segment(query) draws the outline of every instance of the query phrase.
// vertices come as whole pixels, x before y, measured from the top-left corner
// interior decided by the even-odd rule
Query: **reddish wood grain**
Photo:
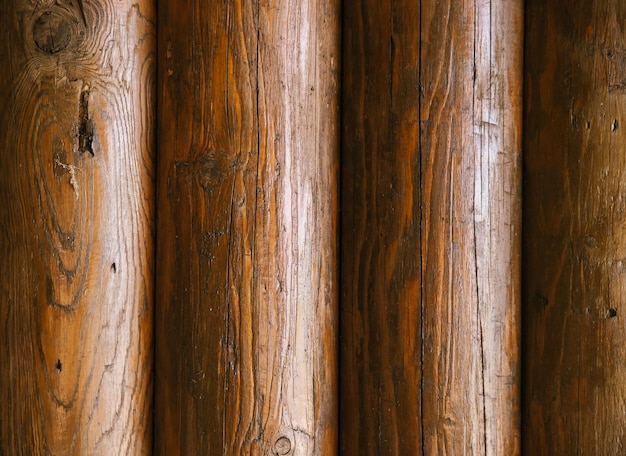
[[[150,454],[152,434],[152,304],[153,300],[154,154],[155,12],[151,1],[13,1],[0,3],[0,125],[0,297],[0,339],[0,455],[101,454]]]
[[[544,2],[532,0],[527,2],[525,132],[524,252],[525,368],[524,449],[529,454],[623,454],[626,435],[626,417],[623,406],[626,388],[624,308],[621,301],[625,291],[624,268],[626,250],[624,181],[626,177],[625,143],[626,59],[626,5],[622,2],[595,0],[580,2]]]
[[[520,177],[523,11],[520,2],[426,1],[361,1],[344,5],[344,79],[342,97],[343,140],[342,171],[342,249],[341,450],[347,454],[519,454],[520,438]]]
[[[159,3],[160,86],[159,91],[159,164],[157,294],[156,452],[162,454],[334,454],[337,444],[337,254],[336,249],[337,225],[339,14],[337,1],[312,1],[227,2],[199,1]]]

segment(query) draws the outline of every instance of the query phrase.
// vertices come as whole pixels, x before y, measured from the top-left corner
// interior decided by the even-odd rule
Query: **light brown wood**
[[[610,455],[623,454],[626,437],[626,416],[623,405],[626,394],[626,381],[624,308],[626,247],[624,182],[626,178],[626,31],[626,4],[609,0],[591,0],[576,2],[529,0],[527,4],[525,131],[524,267],[525,353],[524,449],[527,454],[585,454]]]
[[[342,98],[343,137],[342,216],[341,450],[346,454],[520,454],[520,179],[523,11],[521,1],[390,1],[357,1],[344,6],[344,80]]]
[[[149,454],[151,448],[153,255],[155,14],[151,1],[13,1],[0,3],[0,173],[0,297],[0,339],[0,454],[14,455],[73,454]]]
[[[421,72],[422,192],[422,264],[423,410],[424,454],[520,454],[520,416],[520,218],[523,14],[522,3],[516,0],[478,2],[426,2],[422,4],[422,68]]]
[[[156,450],[157,454],[335,454],[337,444],[337,258],[336,247],[337,227],[339,8],[338,1],[290,0],[263,2],[196,1],[159,3],[159,76],[159,172],[158,218],[157,302]]]

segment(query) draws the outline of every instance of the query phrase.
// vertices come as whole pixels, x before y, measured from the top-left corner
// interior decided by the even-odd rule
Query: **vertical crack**
[[[472,219],[473,220],[474,254],[474,268],[476,288],[475,290],[476,298],[476,315],[479,333],[480,367],[481,389],[482,403],[481,405],[482,411],[483,452],[486,456],[488,443],[487,432],[487,412],[485,380],[485,359],[484,336],[483,320],[481,312],[481,303],[479,279],[479,265],[477,225],[476,216],[476,195],[477,176],[482,187],[482,158],[483,160],[482,151],[483,138],[481,134],[479,137],[480,144],[474,143],[474,153],[479,155],[477,160],[475,155],[474,166],[474,199]],[[478,79],[477,56],[477,49],[480,44],[478,37],[479,19],[479,11],[480,7],[476,0],[474,2],[474,21],[473,54],[472,119],[473,124],[476,125],[477,120],[482,125],[482,118],[477,119],[476,104],[476,98],[481,96],[479,87],[477,90]],[[490,36],[488,54],[489,61],[491,64],[491,42],[493,38],[491,28],[492,6],[490,1],[489,6],[489,20]],[[491,94],[489,94],[487,102],[491,103]],[[484,134],[484,126],[481,126],[481,133]],[[491,69],[489,69],[489,80],[491,77]],[[491,88],[491,79],[487,86]],[[481,111],[477,116],[483,116]],[[478,169],[475,167],[478,162]],[[482,190],[479,195],[482,197]]]
[[[225,350],[224,363],[224,370],[225,374],[223,396],[222,443],[224,451],[227,452],[226,436],[227,426],[227,393],[230,389],[230,378],[232,365],[230,345],[231,345],[230,334],[231,312],[231,288],[230,284],[231,278],[231,254],[232,232],[234,195],[236,177],[233,171],[230,202],[229,209],[229,218],[226,241],[227,242],[226,273],[226,288],[225,343],[223,349]],[[229,111],[229,77],[230,29],[230,4],[228,4],[226,14],[227,39],[226,52],[226,63],[225,106],[227,129],[230,143],[231,129]],[[237,155],[241,152],[235,149],[235,154]]]
[[[74,14],[79,21],[86,27],[87,27],[86,17],[84,13],[83,0],[70,0],[71,4],[70,6]]]
[[[84,83],[83,87],[80,94],[78,118],[78,150],[81,154],[86,152],[94,157],[93,144],[94,126],[92,121],[89,117],[89,103],[90,87],[88,83]]]
[[[419,304],[420,310],[420,339],[421,343],[420,362],[420,413],[421,455],[425,456],[424,411],[424,368],[425,352],[424,329],[424,300],[423,296],[424,290],[424,250],[423,227],[424,219],[423,210],[424,206],[423,195],[423,162],[422,139],[422,129],[421,125],[423,88],[422,73],[422,33],[423,35],[422,1],[419,4],[419,32],[418,55],[419,66],[418,71],[418,83],[419,87],[418,106],[418,121],[417,125],[418,133],[418,147],[419,167],[418,171],[419,187],[419,215],[420,219],[419,226],[419,254],[420,266],[419,270],[420,280],[420,300]]]

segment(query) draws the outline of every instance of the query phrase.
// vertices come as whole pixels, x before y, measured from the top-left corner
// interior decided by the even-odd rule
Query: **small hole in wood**
[[[278,438],[274,445],[274,451],[276,455],[286,455],[290,452],[292,448],[292,444],[289,438],[288,438],[284,436],[280,436],[282,437]]]
[[[114,263],[116,262],[112,263],[110,268],[113,273],[116,273],[117,272],[116,263]]]
[[[62,364],[60,360],[59,358],[55,364],[56,371],[60,373],[62,370]]]

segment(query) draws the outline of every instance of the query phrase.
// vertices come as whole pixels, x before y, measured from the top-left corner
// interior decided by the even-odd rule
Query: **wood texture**
[[[152,435],[152,351],[154,155],[155,12],[151,1],[14,0],[0,2],[0,160],[0,329],[0,455],[149,454]]]
[[[363,1],[344,4],[342,120],[342,274],[340,447],[343,454],[519,454],[520,448],[520,177],[523,11],[521,1]]]
[[[607,0],[589,0],[581,2],[529,0],[527,4],[525,131],[524,251],[525,373],[524,447],[527,454],[623,454],[626,437],[626,416],[624,410],[626,379],[624,310],[621,301],[626,289],[624,278],[626,255],[626,199],[624,194],[626,130],[626,3]]]
[[[156,454],[335,454],[337,441],[337,255],[336,248],[337,226],[339,10],[337,0],[279,0],[258,2],[199,0],[159,3],[159,116],[158,127],[159,159],[157,293]]]

